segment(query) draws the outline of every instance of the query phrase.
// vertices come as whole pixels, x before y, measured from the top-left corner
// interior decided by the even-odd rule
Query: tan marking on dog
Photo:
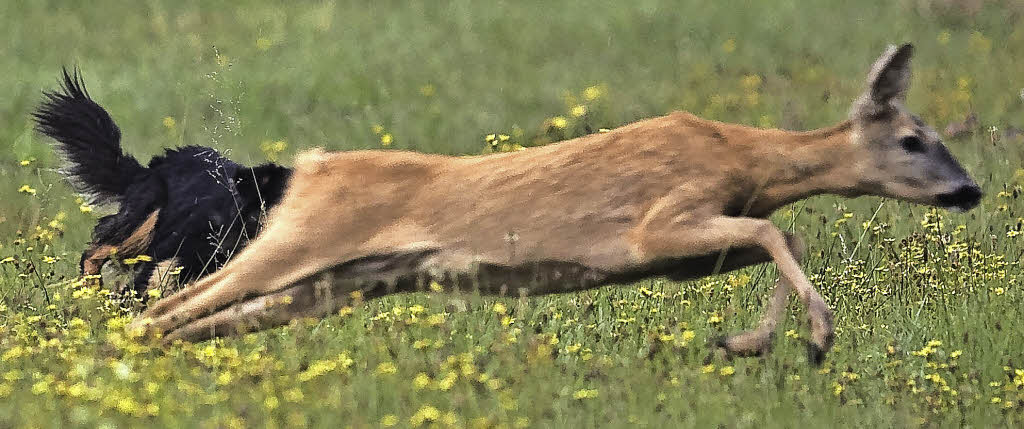
[[[119,254],[125,257],[133,257],[143,254],[149,246],[153,239],[153,230],[158,219],[160,210],[158,209],[149,215],[145,221],[127,238],[118,246],[118,250]]]
[[[99,275],[103,266],[111,256],[117,249],[115,246],[109,245],[90,245],[90,247],[84,252],[86,256],[83,263],[83,275]]]
[[[927,141],[927,151],[912,153],[900,146],[906,130],[927,128],[903,108],[911,48],[907,45],[888,49],[872,67],[864,95],[855,102],[849,119],[822,130],[802,132],[757,128],[702,119],[683,111],[638,122],[617,129],[519,152],[473,157],[456,157],[392,151],[325,152],[319,148],[299,156],[289,188],[280,204],[273,209],[265,232],[218,272],[151,307],[136,321],[171,339],[196,340],[279,325],[297,317],[327,315],[346,304],[353,291],[368,297],[421,288],[425,281],[437,281],[456,290],[466,284],[483,293],[541,294],[580,289],[657,275],[689,279],[772,259],[782,275],[760,328],[724,340],[721,345],[732,354],[755,354],[766,350],[791,287],[809,309],[813,357],[823,357],[833,342],[832,312],[799,268],[799,239],[785,235],[766,218],[776,209],[809,196],[830,193],[848,196],[877,195],[933,204],[975,205],[980,194],[977,186],[935,138]],[[286,297],[292,304],[270,306]]]
[[[149,215],[145,221],[127,238],[117,246],[106,244],[99,245],[91,244],[84,253],[83,264],[83,275],[97,275],[101,273],[102,268],[107,261],[116,254],[121,257],[135,257],[145,252],[153,238],[153,230],[158,219],[159,209]]]

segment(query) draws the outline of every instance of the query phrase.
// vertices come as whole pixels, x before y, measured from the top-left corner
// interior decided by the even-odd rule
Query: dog
[[[183,285],[218,269],[258,234],[267,210],[279,202],[291,175],[291,169],[274,163],[248,167],[232,161],[210,147],[188,146],[166,150],[164,154],[152,158],[146,167],[122,150],[120,130],[107,111],[90,97],[78,69],[71,73],[64,67],[59,91],[43,91],[44,100],[32,115],[37,131],[53,139],[53,147],[65,160],[61,173],[89,204],[99,206],[117,206],[117,212],[100,218],[92,233],[92,239],[80,260],[82,275],[97,275],[110,258],[135,258],[133,280],[119,292],[133,292],[145,298],[145,291],[174,279]]]

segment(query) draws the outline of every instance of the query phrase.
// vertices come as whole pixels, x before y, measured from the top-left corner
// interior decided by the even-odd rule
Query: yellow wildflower
[[[550,121],[552,126],[559,129],[564,129],[567,125],[568,123],[565,117],[559,116],[554,116]]]
[[[745,75],[741,80],[741,86],[749,91],[757,88],[761,85],[762,81],[761,77],[757,75]]]
[[[381,418],[380,424],[384,427],[391,427],[397,425],[399,420],[397,416],[389,414]]]
[[[435,281],[431,281],[429,285],[429,289],[433,292],[442,292],[444,288],[441,284]]]
[[[300,389],[296,388],[292,388],[284,392],[284,397],[286,401],[295,403],[301,401],[304,397],[304,395]]]
[[[737,45],[735,39],[730,38],[724,42],[723,43],[721,47],[724,52],[728,54],[729,53],[733,53],[736,49]]]
[[[575,399],[580,400],[584,399],[595,398],[599,396],[599,393],[597,389],[581,389],[574,392],[573,397]]]
[[[381,375],[388,374],[395,374],[397,371],[397,367],[393,363],[389,362],[384,362],[379,364],[376,369],[376,373]]]
[[[414,378],[413,383],[413,387],[417,390],[421,390],[425,388],[430,384],[431,380],[429,376],[425,373],[421,372]]]
[[[436,421],[442,416],[439,410],[433,406],[425,405],[418,410],[410,419],[410,424],[413,426],[419,426],[428,421],[432,422]]]
[[[427,324],[430,326],[436,326],[440,325],[444,323],[445,317],[445,313],[437,313],[430,315],[427,319]]]

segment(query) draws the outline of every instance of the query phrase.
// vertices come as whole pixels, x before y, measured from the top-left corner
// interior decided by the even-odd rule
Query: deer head
[[[903,103],[909,83],[910,61],[913,51],[911,43],[900,46],[890,46],[873,65],[868,77],[866,90],[853,105],[850,118],[853,125],[852,144],[860,150],[856,167],[859,182],[856,187],[863,193],[889,197],[966,212],[978,204],[982,195],[980,188],[943,144],[938,133],[905,107]]]

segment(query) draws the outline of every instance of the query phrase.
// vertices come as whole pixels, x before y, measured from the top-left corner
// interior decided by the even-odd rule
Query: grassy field
[[[638,1],[634,2],[331,2],[299,5],[156,0],[144,2],[2,2],[0,116],[0,196],[0,427],[296,427],[641,427],[948,426],[993,427],[1024,425],[1024,293],[1022,289],[1024,138],[1013,127],[1024,127],[1024,7],[1013,1],[988,2],[978,11],[959,1],[757,2]],[[515,299],[415,294],[370,301],[335,316],[238,338],[160,349],[133,340],[123,327],[137,310],[110,300],[108,292],[78,278],[77,261],[101,208],[85,207],[53,171],[58,161],[27,117],[45,90],[54,88],[61,65],[80,65],[91,93],[122,126],[126,150],[144,160],[171,145],[211,145],[244,163],[274,158],[288,164],[297,151],[316,146],[339,150],[385,147],[465,155],[542,144],[682,109],[713,119],[792,129],[818,128],[843,120],[872,60],[891,42],[912,41],[917,47],[909,105],[939,130],[976,112],[975,132],[946,142],[987,193],[980,207],[964,215],[889,200],[822,196],[778,211],[775,223],[808,239],[806,271],[837,313],[837,345],[822,368],[808,366],[801,338],[808,334],[799,304],[781,328],[771,356],[727,361],[710,355],[707,339],[754,326],[776,275],[773,267],[764,266],[694,282],[674,283],[658,279],[561,296]],[[484,141],[491,133],[510,136],[504,147]]]

